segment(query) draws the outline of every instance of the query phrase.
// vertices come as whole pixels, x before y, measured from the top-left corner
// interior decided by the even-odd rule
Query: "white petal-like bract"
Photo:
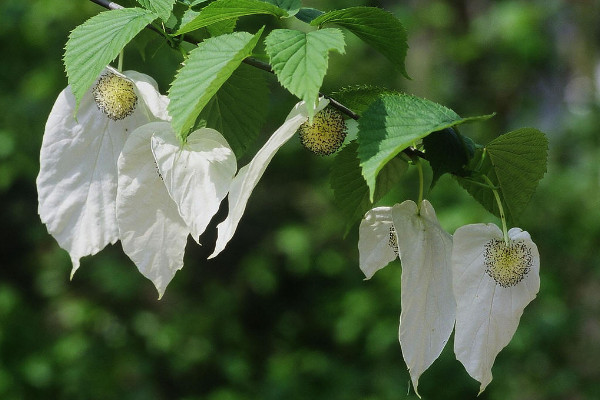
[[[193,132],[188,136],[185,144],[181,145],[169,123],[164,123],[161,127],[160,134],[155,134],[152,139],[152,151],[169,194],[177,204],[180,214],[189,226],[193,238],[199,243],[199,237],[203,233],[228,192],[234,175],[237,169],[236,157],[223,136],[216,130],[205,128]]]
[[[265,144],[248,164],[240,169],[234,179],[231,186],[228,197],[229,212],[227,218],[218,225],[218,237],[216,242],[215,249],[209,258],[215,257],[224,249],[226,245],[233,236],[244,212],[251,193],[262,176],[269,163],[276,153],[295,133],[302,124],[309,119],[305,103],[303,102],[298,102],[289,114],[282,126],[274,132]],[[321,98],[315,109],[316,113],[328,105],[329,100]]]
[[[452,261],[453,267],[453,283],[457,306],[454,348],[457,359],[463,364],[470,375],[480,382],[480,394],[492,380],[491,368],[498,353],[509,343],[515,332],[524,309],[536,296],[540,286],[539,273],[540,260],[538,250],[527,232],[515,227],[508,232],[510,240],[509,247],[504,241],[502,232],[495,224],[474,224],[461,227],[454,234]]]
[[[361,222],[359,229],[359,239],[358,243],[359,255],[359,265],[366,278],[369,279],[379,270],[385,267],[392,261],[399,256],[396,231],[392,219],[392,207],[377,207],[367,212]]]
[[[408,367],[415,391],[418,395],[418,380],[422,373],[438,358],[449,339],[454,326],[456,307],[452,286],[451,258],[452,254],[452,237],[440,225],[432,206],[427,200],[423,200],[419,215],[415,202],[408,200],[392,208],[393,223],[396,228],[402,263],[401,290],[401,311],[399,335],[403,356]]]
[[[116,220],[117,160],[128,134],[145,123],[165,117],[168,99],[160,94],[153,79],[142,74],[129,71],[123,74],[132,81],[138,99],[136,108],[131,114],[120,120],[112,120],[100,111],[95,101],[91,88],[82,98],[76,118],[75,115],[75,99],[69,86],[60,93],[51,111],[46,124],[40,155],[40,171],[36,181],[38,193],[38,212],[42,221],[61,247],[69,252],[73,265],[72,276],[78,268],[81,257],[96,254],[108,244],[116,242],[119,238]]]
[[[155,162],[151,147],[151,138],[155,133],[164,131],[164,122],[157,122],[147,124],[135,130],[128,139],[118,160],[117,218],[123,250],[131,259],[142,274],[153,282],[159,293],[159,299],[176,272],[183,267],[184,252],[190,230],[179,214],[176,204],[169,195]]]

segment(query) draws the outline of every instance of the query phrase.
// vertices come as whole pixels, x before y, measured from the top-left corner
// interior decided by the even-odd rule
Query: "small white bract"
[[[78,111],[75,117],[76,101],[69,86],[60,93],[50,113],[45,129],[40,156],[40,171],[36,181],[38,193],[38,212],[42,221],[61,247],[69,252],[73,265],[71,277],[78,268],[80,257],[95,254],[110,243],[115,243],[119,238],[116,220],[117,160],[128,134],[138,127],[151,121],[168,120],[167,108],[168,98],[159,93],[156,82],[148,76],[134,71],[129,71],[122,74],[107,66],[95,86],[82,97]],[[98,99],[103,105],[96,104]]]
[[[218,225],[218,237],[216,242],[215,249],[209,258],[214,258],[224,249],[233,236],[246,208],[247,203],[252,192],[265,171],[268,165],[276,153],[286,142],[290,140],[302,124],[308,120],[308,113],[304,102],[298,102],[289,114],[282,126],[275,131],[264,145],[256,154],[250,163],[240,169],[232,182],[228,197],[229,211],[227,218]],[[320,99],[315,108],[316,113],[328,105],[329,99]]]
[[[188,234],[192,234],[196,242],[216,212],[222,199],[226,196],[237,167],[235,156],[224,138],[215,130],[206,128],[190,133],[184,146],[180,145],[169,122],[156,122],[142,126],[131,133],[118,160],[117,220],[123,249],[136,265],[142,274],[152,281],[156,287],[160,298],[177,271],[183,267],[183,258]]]
[[[463,364],[470,375],[480,382],[480,394],[492,380],[491,368],[497,355],[511,340],[516,330],[525,306],[535,298],[540,286],[539,273],[540,260],[538,250],[528,233],[518,228],[513,228],[508,231],[509,243],[505,242],[502,232],[495,224],[474,224],[461,227],[455,232],[452,257],[454,294],[457,302],[457,310],[454,348],[457,359]]]
[[[399,331],[399,339],[405,361],[408,367],[413,385],[418,395],[418,380],[421,375],[440,355],[451,334],[454,326],[456,306],[452,289],[451,263],[452,237],[441,228],[433,208],[427,200],[422,201],[420,212],[413,201],[409,200],[391,207],[381,207],[368,211],[359,228],[359,242],[360,266],[367,279],[371,278],[376,271],[384,267],[399,254],[402,262],[401,289],[401,313]]]

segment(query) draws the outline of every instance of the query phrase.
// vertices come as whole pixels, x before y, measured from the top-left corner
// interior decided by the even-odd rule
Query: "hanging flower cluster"
[[[95,84],[83,97],[78,108],[70,87],[61,92],[51,112],[46,125],[40,157],[40,170],[37,180],[39,214],[48,231],[69,254],[73,265],[71,276],[76,272],[83,256],[96,254],[106,246],[120,240],[124,251],[136,265],[142,274],[153,282],[161,297],[175,274],[182,266],[187,239],[190,234],[197,243],[225,197],[229,197],[229,215],[218,227],[218,238],[212,258],[220,253],[232,237],[242,216],[251,193],[278,149],[287,142],[309,117],[304,101],[297,104],[281,126],[258,152],[249,164],[237,171],[236,158],[225,138],[214,129],[204,128],[190,133],[183,145],[177,139],[167,112],[168,98],[159,93],[156,82],[148,76],[132,71],[121,73],[108,66]],[[327,106],[329,100],[321,99],[315,108],[317,112]]]
[[[529,234],[518,228],[513,228],[505,234],[494,224],[474,224],[461,227],[452,236],[443,230],[430,203],[424,199],[419,206],[410,200],[390,207],[379,207],[368,211],[360,225],[359,236],[360,267],[367,279],[397,257],[401,259],[402,266],[401,285],[401,309],[399,339],[404,358],[417,394],[419,377],[440,355],[453,330],[455,331],[454,346],[455,355],[472,377],[480,381],[480,394],[492,380],[491,368],[497,355],[510,341],[516,330],[525,306],[536,297],[539,287],[539,253]]]

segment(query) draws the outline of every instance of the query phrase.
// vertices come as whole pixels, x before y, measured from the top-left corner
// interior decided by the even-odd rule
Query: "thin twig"
[[[326,98],[330,101],[330,105],[355,120],[359,120],[359,116],[347,107],[340,103],[336,100],[325,94],[319,92],[319,95]],[[272,67],[269,64],[255,58],[248,57],[243,60],[244,63],[267,72],[274,74]],[[111,10],[120,9],[125,8],[122,6],[109,0],[89,0],[94,3]],[[146,27],[163,35],[158,29],[151,25]],[[196,40],[185,39],[193,44],[199,44]]]

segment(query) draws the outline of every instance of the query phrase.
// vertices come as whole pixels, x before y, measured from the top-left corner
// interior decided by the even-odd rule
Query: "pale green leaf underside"
[[[166,22],[170,15],[174,5],[176,1],[174,0],[137,0],[137,2],[145,8],[156,13],[162,20]]]
[[[126,44],[138,34],[142,29],[156,18],[156,13],[140,8],[126,8],[102,12],[91,18],[73,30],[69,36],[65,49],[64,61],[69,83],[78,104],[82,97],[106,66],[117,57]]]
[[[183,141],[201,111],[246,57],[250,56],[262,33],[262,29],[254,35],[244,32],[237,32],[205,40],[195,49],[191,51],[183,66],[178,72],[169,90],[170,103],[168,107],[168,111],[172,118],[172,123],[177,136]]]
[[[320,16],[311,21],[311,25],[316,26],[332,23],[346,28],[378,51],[387,58],[401,71],[404,76],[408,78],[405,68],[405,60],[408,47],[406,31],[400,21],[392,14],[379,8],[373,7],[353,7],[351,8],[331,11]]]
[[[361,162],[362,172],[370,189],[370,196],[372,200],[375,191],[377,175],[387,162],[409,146],[431,133],[446,128],[471,121],[486,119],[492,115],[478,117],[462,118],[450,109],[428,100],[405,94],[384,94],[365,111],[359,121],[359,133],[358,137],[359,145],[358,155]]]
[[[351,227],[364,216],[367,211],[373,208],[373,204],[377,202],[399,183],[408,167],[408,163],[396,157],[384,167],[377,178],[377,189],[372,203],[369,199],[369,189],[362,175],[357,154],[358,146],[357,142],[352,142],[342,149],[336,156],[332,167],[330,185],[334,192],[334,202],[346,219],[346,229],[345,234],[347,234]]]
[[[282,9],[287,11],[289,17],[293,16],[299,11],[302,6],[301,0],[261,0],[274,5]]]
[[[177,34],[182,34],[222,21],[239,18],[243,16],[259,14],[267,14],[280,18],[289,16],[286,11],[274,5],[258,0],[217,0],[204,8],[195,18],[188,22],[179,29]]]
[[[238,159],[242,156],[250,144],[255,141],[266,118],[268,111],[268,100],[269,90],[263,76],[263,72],[242,64],[223,85],[202,111],[199,117],[206,121],[206,126],[221,132],[228,142]]]
[[[516,219],[526,207],[535,191],[539,181],[546,172],[548,142],[546,136],[541,132],[532,128],[522,128],[500,136],[488,144],[486,148],[495,170],[500,187],[505,201],[513,218]]]
[[[281,85],[293,94],[307,103],[309,118],[313,115],[313,106],[318,98],[318,94],[328,67],[329,51],[334,50],[343,55],[345,44],[343,33],[338,29],[324,29],[307,33],[294,30],[282,29],[272,30],[265,40],[266,51],[270,58],[271,65]]]

